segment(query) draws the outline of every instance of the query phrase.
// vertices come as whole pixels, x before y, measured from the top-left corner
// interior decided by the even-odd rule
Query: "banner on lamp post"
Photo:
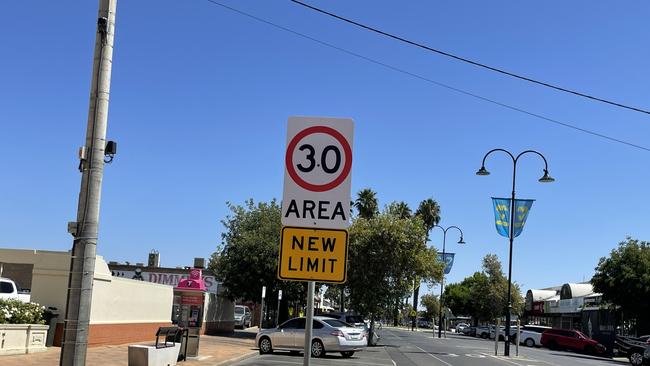
[[[445,253],[444,258],[443,260],[443,256],[442,253],[438,253],[438,261],[439,261],[443,262],[445,266],[444,269],[444,273],[445,275],[449,274],[453,265],[454,261],[455,253]]]
[[[495,223],[497,232],[502,236],[509,237],[510,223],[510,219],[511,215],[510,211],[511,203],[511,199],[505,198],[498,198],[492,197],[495,217]],[[535,200],[531,199],[515,199],[515,203],[514,208],[515,212],[514,219],[514,237],[519,236],[523,230],[528,214]]]

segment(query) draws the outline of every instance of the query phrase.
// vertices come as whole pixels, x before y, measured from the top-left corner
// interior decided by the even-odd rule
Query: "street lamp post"
[[[455,226],[451,226],[444,228],[438,225],[433,226],[437,227],[443,230],[443,244],[442,259],[446,269],[445,251],[446,247],[446,238],[447,230],[452,229],[452,228],[457,229],[460,233],[460,238],[457,244],[465,244],[463,237],[463,232],[459,227]],[[443,308],[444,304],[443,300],[444,280],[445,274],[443,269],[443,275],[441,283],[440,305],[439,314],[439,324],[438,322],[439,330],[438,335],[440,339],[441,337],[443,324],[442,323],[443,317],[442,312],[443,314]]]
[[[512,311],[511,291],[512,259],[512,254],[514,237],[515,207],[515,194],[516,170],[518,159],[522,156],[528,153],[532,153],[537,155],[543,159],[545,165],[544,170],[544,174],[538,181],[542,183],[549,183],[555,181],[548,173],[548,166],[546,158],[539,152],[532,150],[527,150],[520,153],[515,157],[514,155],[505,149],[497,148],[486,153],[483,159],[481,168],[476,173],[476,175],[485,176],[491,174],[485,168],[485,162],[488,156],[492,153],[498,151],[504,152],[511,157],[513,163],[512,186],[512,192],[510,206],[509,239],[509,254],[508,277],[508,287],[507,298],[508,304],[507,308],[505,329],[506,333],[505,338],[504,355],[509,357],[511,311]]]

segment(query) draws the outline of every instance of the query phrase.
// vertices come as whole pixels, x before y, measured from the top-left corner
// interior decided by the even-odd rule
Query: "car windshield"
[[[243,315],[245,313],[245,309],[242,307],[235,307],[235,314],[239,315]]]
[[[323,319],[322,321],[327,324],[331,326],[336,328],[347,327],[353,327],[353,326],[349,324],[336,319]]]
[[[590,338],[586,336],[586,335],[579,331],[575,331],[579,337],[586,338]]]

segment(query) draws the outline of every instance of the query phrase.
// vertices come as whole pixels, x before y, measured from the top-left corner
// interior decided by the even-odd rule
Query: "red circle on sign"
[[[345,137],[339,132],[332,128],[324,126],[312,126],[301,131],[293,137],[287,147],[285,161],[286,167],[290,176],[296,184],[305,189],[314,192],[324,192],[335,188],[341,184],[347,177],[350,172],[352,164],[352,151]],[[327,183],[318,185],[310,183],[302,179],[297,173],[294,167],[293,160],[293,152],[298,142],[307,136],[316,133],[323,133],[331,136],[337,140],[341,145],[344,151],[345,159],[345,163],[341,172],[335,179]]]

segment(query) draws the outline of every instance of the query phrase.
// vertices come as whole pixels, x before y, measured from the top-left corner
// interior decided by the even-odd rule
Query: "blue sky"
[[[627,236],[647,240],[650,236],[647,218],[650,153],[572,130],[440,87],[332,49],[227,10],[203,0],[119,1],[108,136],[118,142],[118,156],[105,171],[98,252],[109,260],[144,262],[150,249],[159,249],[164,266],[189,265],[195,256],[208,257],[220,242],[221,221],[227,213],[226,201],[240,203],[250,197],[258,201],[281,197],[287,116],[295,115],[349,117],[356,120],[352,192],[368,187],[378,192],[381,205],[404,199],[414,210],[420,201],[432,196],[442,206],[442,224],[462,227],[467,245],[460,248],[455,232],[448,233],[448,250],[457,252],[455,265],[447,281],[458,281],[480,268],[483,255],[495,252],[507,264],[507,240],[495,232],[490,197],[510,194],[512,163],[497,154],[488,160],[489,177],[474,176],[486,151],[499,146],[514,152],[535,148],[545,155],[556,184],[538,184],[543,162],[534,156],[522,158],[518,174],[518,197],[536,199],[523,234],[515,241],[513,277],[525,290],[590,279],[597,262]],[[0,247],[68,250],[73,242],[65,224],[75,218],[80,179],[76,154],[84,141],[97,9],[95,0],[68,3],[4,1],[0,6],[0,168]],[[552,83],[640,107],[650,108],[648,2],[549,1],[544,3],[443,1],[436,2],[312,1],[314,5],[446,51]],[[650,116],[592,102],[482,70],[351,27],[285,1],[229,1],[223,3],[285,27],[435,81],[622,140],[650,148]],[[438,230],[431,232],[432,243],[439,248],[443,236]]]

